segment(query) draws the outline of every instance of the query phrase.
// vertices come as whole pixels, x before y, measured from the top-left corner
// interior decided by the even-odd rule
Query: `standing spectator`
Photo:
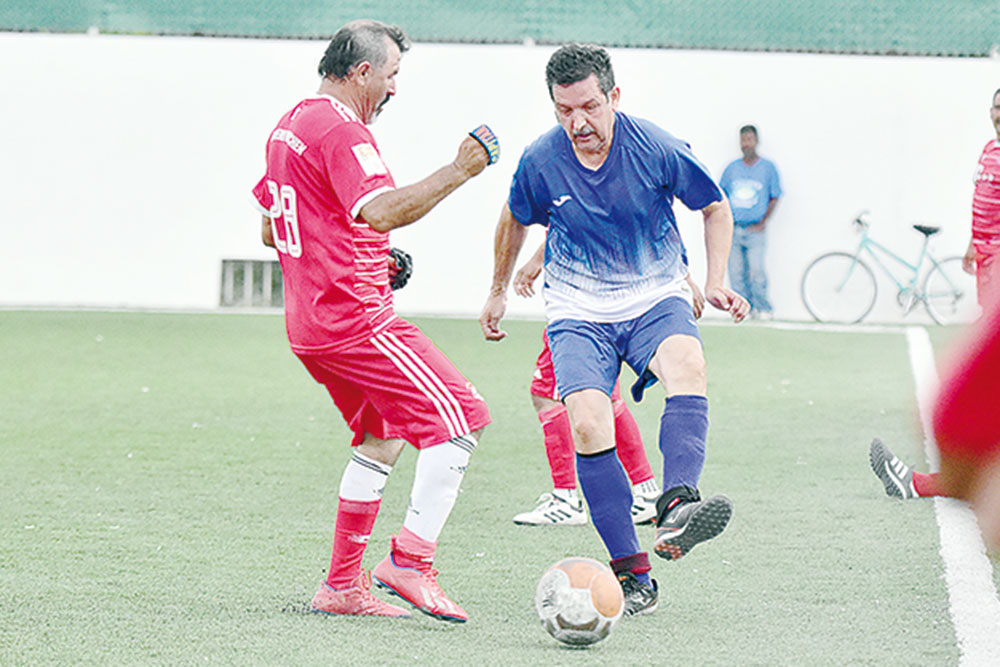
[[[751,317],[770,320],[773,316],[773,310],[767,294],[768,290],[765,262],[766,248],[766,225],[782,193],[778,172],[773,162],[757,155],[758,134],[755,125],[744,125],[740,130],[740,145],[743,157],[730,163],[725,169],[719,182],[729,199],[734,219],[734,233],[728,266],[732,288],[750,301]]]
[[[979,159],[972,205],[972,233],[968,249],[964,257],[963,267],[967,272],[976,274],[978,302],[985,307],[984,295],[989,291],[991,282],[1000,254],[1000,88],[994,94],[989,114],[997,137],[990,140],[984,148]]]

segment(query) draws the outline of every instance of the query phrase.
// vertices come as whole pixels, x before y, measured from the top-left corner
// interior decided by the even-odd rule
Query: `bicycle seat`
[[[928,237],[935,234],[939,232],[941,228],[937,226],[931,226],[918,224],[914,224],[913,227],[914,229]]]

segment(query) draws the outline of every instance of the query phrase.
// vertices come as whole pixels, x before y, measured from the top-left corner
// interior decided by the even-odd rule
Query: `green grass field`
[[[567,554],[606,558],[593,527],[528,528],[510,522],[550,486],[539,427],[526,393],[543,326],[535,322],[508,322],[509,339],[487,345],[473,320],[416,320],[486,396],[494,419],[472,460],[459,501],[443,533],[437,563],[443,588],[471,613],[466,625],[450,625],[421,616],[408,621],[325,617],[307,613],[309,602],[328,565],[337,487],[349,453],[347,430],[322,388],[315,384],[288,349],[281,316],[0,311],[0,664],[567,664],[676,665],[957,664],[959,654],[942,576],[933,503],[890,501],[867,465],[868,442],[878,434],[904,458],[925,467],[905,338],[901,334],[789,331],[753,326],[709,325],[702,330],[709,362],[711,430],[702,492],[726,492],[735,502],[735,515],[726,533],[677,562],[654,561],[662,602],[655,615],[622,621],[607,641],[584,651],[562,647],[541,630],[532,605],[535,582],[548,565]],[[378,563],[403,518],[416,455],[407,450],[390,480],[364,565]],[[655,443],[663,392],[655,388],[635,410],[656,472],[661,460]],[[639,535],[649,548],[654,529],[644,526]],[[934,342],[944,344],[949,332],[934,332]]]

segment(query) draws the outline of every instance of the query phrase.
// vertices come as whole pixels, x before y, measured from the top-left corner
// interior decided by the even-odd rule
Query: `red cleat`
[[[371,571],[376,585],[403,599],[420,611],[441,620],[462,623],[468,621],[468,613],[447,597],[436,581],[438,571],[428,566],[426,570],[396,565],[392,552]]]
[[[352,583],[351,587],[343,590],[332,589],[325,581],[320,587],[312,601],[312,612],[339,615],[376,616],[402,618],[410,618],[411,614],[403,609],[385,602],[376,597],[369,592],[371,585],[371,575],[363,571]]]

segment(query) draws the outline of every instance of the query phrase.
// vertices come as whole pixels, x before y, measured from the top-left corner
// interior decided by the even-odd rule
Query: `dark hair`
[[[997,95],[1000,94],[1000,88],[998,88],[994,93],[991,99],[991,100],[996,98]]]
[[[603,48],[593,45],[573,44],[563,45],[551,56],[546,67],[546,81],[550,95],[554,100],[553,85],[566,85],[585,80],[591,75],[596,75],[601,91],[607,96],[615,86],[614,75],[609,54]]]
[[[319,64],[318,70],[321,77],[332,76],[339,79],[345,78],[352,67],[366,61],[378,67],[386,62],[387,56],[384,37],[388,37],[399,47],[401,54],[409,49],[410,43],[408,38],[401,28],[372,20],[357,20],[347,24],[337,31],[327,48]]]
[[[758,138],[758,134],[757,130],[755,126],[750,124],[746,124],[740,128],[740,134],[747,133],[752,133],[756,139]]]

